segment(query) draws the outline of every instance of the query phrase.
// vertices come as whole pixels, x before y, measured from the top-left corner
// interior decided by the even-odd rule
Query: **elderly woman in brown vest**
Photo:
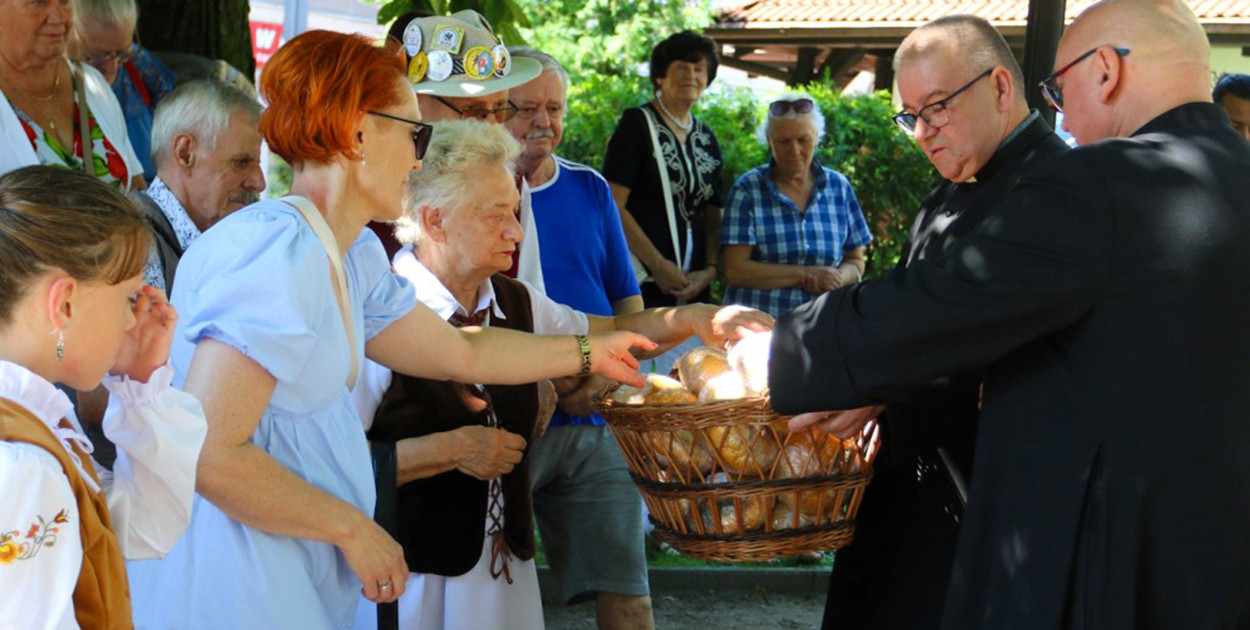
[[[126,198],[96,178],[54,167],[31,166],[0,176],[0,593],[0,626],[27,629],[54,628],[115,629],[134,627],[123,559],[155,558],[170,550],[187,525],[194,490],[195,468],[207,427],[199,404],[190,396],[169,387],[172,370],[166,364],[177,316],[160,292],[141,283],[150,240],[146,219]],[[86,391],[102,383],[112,395],[103,430],[119,449],[112,475],[92,464],[90,448],[67,398],[53,383]]]
[[[550,409],[541,412],[536,384],[500,387],[427,380],[396,374],[371,364],[355,396],[372,440],[397,443],[400,541],[413,576],[399,602],[400,628],[430,630],[542,627],[543,619],[536,575],[526,448],[538,418],[550,418]],[[587,315],[553,301],[529,285],[506,277],[513,251],[523,235],[515,214],[519,198],[513,179],[520,146],[503,127],[473,121],[438,123],[423,169],[411,178],[406,210],[397,234],[407,246],[394,257],[394,269],[414,284],[418,299],[454,324],[501,327],[542,334],[577,334],[615,330],[633,330],[661,344],[660,351],[696,334],[709,344],[720,344],[749,330],[768,330],[772,319],[758,311],[741,307],[720,308],[704,304],[654,309],[614,318]],[[357,629],[374,627],[373,606],[359,607]]]

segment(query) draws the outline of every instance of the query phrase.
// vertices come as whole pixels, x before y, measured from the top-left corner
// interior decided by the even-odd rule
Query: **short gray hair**
[[[565,100],[567,100],[570,87],[570,79],[568,74],[559,61],[549,54],[526,46],[508,46],[509,54],[514,58],[525,58],[532,59],[539,62],[542,67],[543,71],[555,71],[560,78],[564,87],[565,93]]]
[[[825,119],[815,98],[804,92],[790,92],[781,95],[769,103],[770,107],[758,130],[758,137],[761,143],[768,147],[773,123],[777,120],[803,120],[811,126],[817,142],[823,137],[825,129]],[[803,99],[811,100],[813,104],[812,109],[804,114],[799,114],[792,109],[783,115],[778,116],[771,113],[771,102],[793,102]]]
[[[476,169],[483,166],[502,166],[511,175],[515,176],[516,170],[515,162],[521,151],[521,145],[503,126],[478,120],[455,120],[435,123],[432,139],[423,162],[423,167],[409,177],[404,203],[404,214],[397,222],[396,236],[401,243],[411,244],[423,239],[420,211],[423,206],[435,207],[447,211],[456,209],[473,198],[475,185],[478,181]]]
[[[133,28],[137,25],[138,11],[136,0],[73,0],[72,7],[75,23],[80,26],[95,26],[110,27],[127,26]]]
[[[905,38],[896,52],[893,61],[894,73],[898,74],[901,68],[916,58],[931,54],[937,50],[943,50],[955,55],[961,60],[970,74],[1001,66],[1008,70],[1016,87],[1016,93],[1021,101],[1025,101],[1024,77],[1018,62],[1001,33],[986,19],[973,15],[957,14],[938,18],[917,28]]]
[[[231,116],[235,113],[243,113],[253,117],[259,117],[262,107],[252,96],[229,85],[215,80],[201,79],[182,83],[161,100],[155,110],[151,135],[152,161],[159,168],[177,135],[186,134],[194,136],[199,145],[210,151],[214,149],[220,137],[227,128]]]

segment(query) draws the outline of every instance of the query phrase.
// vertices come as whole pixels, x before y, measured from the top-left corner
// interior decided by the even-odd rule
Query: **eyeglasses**
[[[432,137],[434,126],[420,122],[375,111],[367,111],[368,114],[410,124],[415,127],[412,131],[412,137],[414,144],[416,159],[420,160],[424,159]]]
[[[917,119],[922,119],[930,128],[938,129],[950,123],[950,116],[948,109],[952,100],[972,86],[981,79],[991,74],[994,68],[990,68],[981,73],[945,98],[925,106],[915,113],[902,111],[893,116],[892,120],[908,135],[914,135]]]
[[[530,119],[536,116],[540,110],[545,111],[548,118],[557,120],[562,119],[565,111],[564,107],[554,106],[541,107],[539,106],[516,106],[516,110],[515,117],[523,119]]]
[[[1062,90],[1058,87],[1057,80],[1079,62],[1091,56],[1102,46],[1098,46],[1086,52],[1050,75],[1043,80],[1039,84],[1045,99],[1052,109],[1058,112],[1063,112],[1063,97]],[[1131,50],[1126,48],[1111,48],[1120,56],[1128,55]]]
[[[806,114],[811,112],[814,107],[813,99],[801,98],[792,101],[780,100],[772,102],[769,106],[770,114],[774,116],[782,116],[792,111],[797,114]]]
[[[442,97],[430,95],[436,100],[450,109],[462,118],[473,118],[481,120],[493,119],[497,122],[507,122],[516,116],[518,109],[516,105],[510,101],[504,106],[492,109],[474,106],[461,109]]]
[[[116,61],[120,63],[125,63],[134,57],[137,51],[137,44],[131,43],[127,50],[117,50],[95,56],[86,57],[83,61],[93,66],[99,66],[112,61]]]

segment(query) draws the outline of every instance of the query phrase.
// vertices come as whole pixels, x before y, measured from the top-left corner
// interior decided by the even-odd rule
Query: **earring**
[[[363,151],[360,154],[361,158],[362,166],[367,166],[367,160]]]
[[[56,358],[59,363],[62,360],[64,355],[64,340],[63,331],[59,330],[56,330],[58,337],[56,348]]]

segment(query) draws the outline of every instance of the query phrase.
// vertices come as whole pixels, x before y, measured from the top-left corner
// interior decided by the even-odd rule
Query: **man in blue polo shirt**
[[[654,626],[646,570],[640,496],[629,477],[624,458],[601,417],[592,413],[592,404],[607,383],[596,378],[556,385],[562,399],[545,435],[531,446],[531,476],[534,510],[549,563],[560,584],[562,601],[570,603],[595,599],[598,628],[650,629]],[[516,138],[526,144],[518,165],[529,183],[546,293],[551,299],[592,315],[613,316],[642,310],[643,305],[620,220],[606,180],[594,169],[554,156],[561,139],[568,84],[567,75],[553,57],[528,48],[510,48],[514,59],[531,58],[543,65],[543,72],[535,79],[511,90],[510,97],[519,109],[515,118],[506,124]]]

